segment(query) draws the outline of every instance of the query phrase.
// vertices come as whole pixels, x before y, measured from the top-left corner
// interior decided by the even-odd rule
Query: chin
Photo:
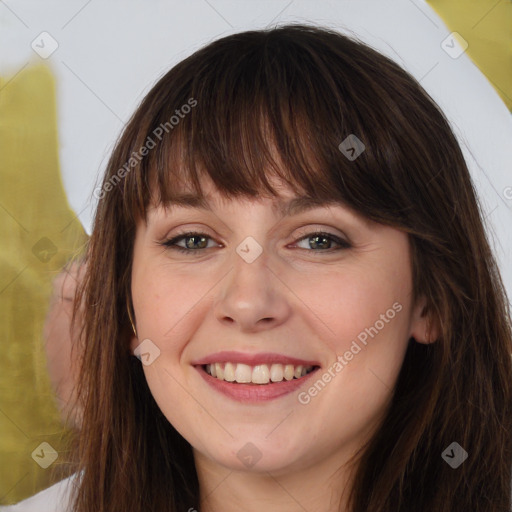
[[[271,473],[275,475],[288,472],[293,469],[299,469],[303,466],[307,466],[305,453],[300,453],[293,446],[284,446],[278,439],[274,441],[266,439],[264,434],[260,436],[240,436],[235,439],[230,439],[223,446],[220,442],[210,447],[204,445],[200,451],[202,455],[212,460],[216,463],[232,471],[246,471],[256,473]],[[208,443],[212,442],[211,438]]]

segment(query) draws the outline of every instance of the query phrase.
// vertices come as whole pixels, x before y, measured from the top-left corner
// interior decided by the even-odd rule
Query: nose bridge
[[[243,241],[237,248],[236,255],[233,255],[233,268],[230,279],[232,284],[227,291],[231,294],[236,294],[241,297],[246,296],[250,296],[255,299],[261,296],[260,298],[270,294],[270,280],[269,275],[273,276],[268,266],[270,258],[268,252],[261,249],[261,254],[251,254],[255,249],[251,247],[250,242]]]
[[[240,329],[247,330],[257,330],[271,325],[275,326],[284,321],[289,313],[289,305],[285,296],[283,286],[270,267],[270,256],[262,247],[258,249],[254,240],[245,239],[237,248],[233,255],[232,268],[223,282],[215,306],[215,315],[219,321],[237,324]]]

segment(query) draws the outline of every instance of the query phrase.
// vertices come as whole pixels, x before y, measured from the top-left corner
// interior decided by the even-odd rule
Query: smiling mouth
[[[216,363],[201,365],[202,369],[210,376],[219,380],[232,383],[264,385],[300,379],[319,368],[318,366],[310,366],[286,364],[262,364],[253,366],[241,363],[235,363],[227,362],[225,363]]]

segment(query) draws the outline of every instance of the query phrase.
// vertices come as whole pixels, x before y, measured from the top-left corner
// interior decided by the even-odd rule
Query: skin
[[[311,210],[283,218],[273,206],[294,196],[290,189],[277,182],[280,198],[223,200],[206,177],[203,185],[213,211],[176,207],[154,206],[149,212],[147,225],[141,220],[136,229],[132,276],[132,293],[137,333],[130,342],[132,351],[147,338],[161,351],[151,364],[143,365],[147,382],[157,403],[171,424],[192,444],[200,485],[201,511],[319,511],[344,510],[347,490],[357,463],[357,452],[377,427],[389,403],[410,337],[427,344],[427,317],[423,315],[423,300],[413,305],[410,250],[407,235],[395,229],[368,221],[340,204]],[[271,401],[254,404],[242,404],[211,389],[190,362],[223,349],[253,353],[269,351],[320,362],[319,377],[345,352],[360,333],[374,324],[397,302],[403,307],[308,404],[300,404],[295,392]],[[208,234],[208,249],[191,249],[184,255],[160,244],[188,230]],[[326,231],[351,242],[351,248],[311,248],[311,235],[319,231]],[[248,235],[254,238],[264,251],[253,263],[248,263],[234,250]],[[250,441],[262,457],[250,468],[239,459],[236,453]],[[200,240],[187,238],[197,246]],[[177,243],[184,248],[187,239]],[[437,333],[430,330],[431,340]]]
[[[43,333],[47,363],[51,383],[54,390],[57,404],[63,420],[70,426],[79,427],[81,420],[81,411],[76,405],[75,382],[78,369],[76,355],[72,350],[78,341],[80,321],[72,328],[71,321],[76,288],[86,269],[86,265],[78,262],[73,262],[57,275],[52,284],[53,292],[46,318]]]

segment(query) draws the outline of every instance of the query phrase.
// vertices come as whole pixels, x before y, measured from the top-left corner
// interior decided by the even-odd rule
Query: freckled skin
[[[297,505],[283,487],[308,510],[329,510],[342,498],[341,489],[349,478],[349,468],[343,466],[376,427],[386,409],[404,357],[409,337],[425,342],[426,319],[421,315],[423,303],[413,304],[410,252],[407,235],[393,228],[367,222],[343,206],[318,208],[282,219],[271,207],[276,198],[222,200],[209,180],[203,188],[212,201],[213,212],[185,209],[165,210],[160,207],[150,211],[148,225],[137,225],[132,276],[132,292],[138,337],[132,339],[132,350],[147,337],[158,346],[161,355],[144,370],[151,392],[166,417],[193,447],[203,497],[229,474],[228,478],[205,501],[205,510],[255,510],[263,505],[269,510],[296,510]],[[319,379],[347,349],[360,333],[380,320],[384,326],[330,381],[306,406],[298,401],[297,393],[259,404],[242,404],[211,389],[190,362],[218,351],[273,352],[320,362]],[[181,254],[157,243],[181,234],[181,230],[202,232],[212,240],[199,256]],[[310,247],[311,234],[321,230],[350,241],[353,247],[327,253]],[[249,264],[235,250],[248,235],[256,239],[264,252]],[[261,457],[253,467],[245,466],[236,453],[249,442]],[[388,323],[380,318],[397,302],[403,307]],[[295,196],[291,191],[281,186],[279,198],[285,201]]]

